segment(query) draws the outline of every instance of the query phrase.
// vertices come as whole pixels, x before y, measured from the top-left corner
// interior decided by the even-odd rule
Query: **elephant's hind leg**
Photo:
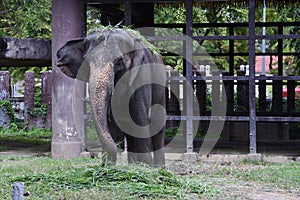
[[[154,166],[157,167],[164,167],[165,165],[165,160],[164,143],[164,127],[161,131],[152,137],[152,141],[154,156]]]
[[[143,163],[151,165],[153,165],[153,160],[151,152],[152,152],[152,147],[151,149],[152,144],[150,143],[152,143],[150,138],[138,138],[131,136],[127,135],[126,137],[127,141],[128,158],[128,162],[131,163]]]

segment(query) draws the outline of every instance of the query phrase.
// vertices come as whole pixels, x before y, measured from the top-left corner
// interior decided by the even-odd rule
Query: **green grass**
[[[228,176],[240,180],[250,182],[260,183],[264,184],[271,185],[276,188],[287,189],[295,189],[300,191],[300,164],[297,162],[287,162],[283,163],[271,162],[261,162],[245,159],[247,160],[240,161],[237,166],[233,168],[231,165],[225,166],[215,172],[214,176],[222,177],[223,176]]]
[[[26,144],[30,144],[34,145],[39,144],[50,144],[51,136],[51,130],[43,129],[32,129],[31,131],[21,130],[17,130],[2,128],[0,128],[0,141],[7,142],[12,142]]]
[[[269,183],[279,188],[286,189],[296,188],[300,188],[300,167],[299,163],[295,162],[277,163],[273,162],[275,163],[263,163],[257,166],[256,170],[250,170],[246,168],[242,170],[236,170],[232,172],[234,177],[240,178],[247,181],[253,181],[260,182]]]
[[[175,175],[171,172],[165,169],[158,169],[145,166],[137,166],[133,165],[127,166],[120,166],[102,167],[98,159],[53,160],[49,158],[21,157],[0,157],[0,176],[1,180],[0,184],[1,198],[7,199],[11,199],[11,187],[14,182],[20,181],[25,183],[25,190],[31,192],[30,199],[184,199],[191,195],[196,195],[200,198],[202,196],[214,196],[217,192],[214,188],[190,177]]]
[[[66,160],[56,160],[46,157],[12,157],[0,156],[0,191],[1,199],[11,199],[12,184],[17,181],[21,181],[25,183],[25,190],[32,194],[24,199],[209,199],[214,198],[221,199],[229,194],[227,189],[223,187],[227,185],[231,188],[242,185],[247,186],[251,185],[262,188],[266,186],[271,190],[282,189],[290,193],[289,191],[295,191],[300,193],[300,166],[298,162],[275,163],[264,162],[260,163],[246,160],[238,162],[201,162],[193,164],[186,164],[178,162],[174,163],[168,167],[171,170],[152,168],[146,166],[126,165],[122,165],[107,167],[102,166],[99,159],[89,159],[85,158]]]

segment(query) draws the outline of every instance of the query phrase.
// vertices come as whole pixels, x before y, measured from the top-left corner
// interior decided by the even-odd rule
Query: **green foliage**
[[[220,5],[215,5],[207,8],[199,6],[199,4],[193,7],[193,23],[227,23],[248,22],[248,9],[241,7],[228,7]],[[184,6],[180,6],[177,4],[169,4],[163,7],[159,7],[155,9],[155,23],[185,23],[185,10]],[[275,7],[267,8],[267,22],[288,22],[299,21],[300,17],[300,8],[299,3],[295,5],[287,5],[281,8]],[[229,53],[229,41],[215,41],[207,40],[205,41],[200,41],[195,51],[199,53],[204,50],[208,53]],[[229,29],[221,28],[210,28],[193,28],[193,35],[206,36],[212,35],[221,36],[225,36],[229,35]],[[286,59],[285,65],[289,73],[294,74],[300,74],[300,60],[299,56],[294,56]],[[299,39],[292,39],[288,40],[284,40],[284,52],[299,52],[300,47],[300,43]],[[245,40],[236,40],[234,43],[234,52],[243,53],[248,53],[248,42]],[[214,57],[213,60],[218,68],[228,70],[229,66],[228,57]],[[167,57],[166,64],[167,64],[182,72],[182,63],[175,61],[182,59],[178,57],[174,58]],[[234,68],[238,69],[241,64],[248,64],[248,56],[234,56]],[[278,42],[274,40],[267,40],[267,52],[277,52]],[[284,34],[300,34],[300,27],[286,27],[284,30]],[[248,35],[248,28],[234,28],[234,35]],[[278,27],[267,27],[267,34],[278,34]],[[256,21],[262,21],[262,9],[256,9]],[[261,40],[256,43],[257,51],[261,52],[261,45],[262,41]],[[196,57],[194,61],[201,63],[205,62],[202,57],[198,58]],[[262,34],[262,28],[256,28],[257,34]],[[174,52],[181,52],[181,50],[175,49],[175,45],[169,45],[174,47]],[[179,32],[184,31],[178,29]]]
[[[9,100],[1,100],[0,103],[0,107],[4,113],[5,112],[9,117],[11,122],[14,122],[15,118],[14,113],[14,111],[11,104]]]
[[[48,109],[47,105],[42,103],[41,88],[39,87],[35,87],[34,105],[34,109],[29,111],[30,115],[35,116],[44,115],[46,114]]]
[[[1,100],[0,103],[0,107],[3,111],[4,112],[9,116],[10,120],[9,127],[4,127],[7,128],[8,128],[13,131],[18,131],[20,128],[21,130],[24,129],[26,127],[23,122],[15,117],[15,114],[11,104],[9,100]]]
[[[143,36],[142,37],[141,33],[136,30],[135,30],[130,26],[122,26],[120,21],[120,23],[113,26],[112,25],[104,26],[100,24],[96,25],[93,26],[89,28],[89,33],[98,32],[99,34],[99,38],[104,32],[108,32],[117,28],[121,28],[127,31],[132,37],[140,39],[147,47],[151,52],[157,55],[159,55],[159,49],[158,49]],[[99,39],[98,37],[97,39]],[[106,42],[105,40],[104,42]]]
[[[28,38],[47,39],[51,39],[52,36],[51,31],[51,0],[2,0],[0,3],[0,37]],[[23,80],[24,78],[25,71],[35,71],[37,75],[44,71],[50,70],[50,67],[46,67],[42,68],[33,66],[31,68],[21,67],[9,67],[11,68],[0,67],[0,70],[6,70],[10,72],[13,81]]]
[[[171,127],[165,130],[165,137],[168,138],[182,137],[183,136],[182,133],[182,129],[178,127]]]
[[[0,108],[10,117],[10,121],[9,128],[13,131],[21,131],[26,129],[27,125],[27,121],[23,122],[25,121],[19,119],[15,117],[15,114],[11,104],[9,100],[1,100],[0,103]],[[38,87],[35,87],[34,106],[35,107],[31,110],[26,111],[31,115],[37,117],[45,116],[47,112],[48,108],[47,105],[42,103],[41,91],[41,87],[37,86]]]
[[[0,3],[0,11],[4,11],[6,10],[9,12],[0,14],[1,19],[0,20],[0,37],[6,36],[20,38],[32,38],[51,39],[51,0],[29,0],[31,1],[25,0],[20,1],[18,0],[2,0]]]
[[[44,144],[49,144],[51,140],[52,134],[51,130],[38,128],[34,128],[30,131],[26,131],[25,128],[21,129],[14,123],[12,123],[10,128],[0,128],[0,140],[5,143],[6,142],[22,144],[26,145],[27,144],[33,145]]]

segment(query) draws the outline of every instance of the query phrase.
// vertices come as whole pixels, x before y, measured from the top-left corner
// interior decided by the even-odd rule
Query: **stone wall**
[[[51,72],[44,72],[41,77],[40,84],[35,84],[37,80],[33,72],[26,72],[24,79],[24,97],[12,97],[11,86],[9,72],[5,71],[0,71],[0,100],[9,100],[13,110],[14,110],[14,116],[17,121],[22,121],[26,124],[28,129],[35,127],[40,128],[51,128],[51,120],[52,116],[51,112],[52,106],[52,97],[51,93],[52,89],[52,76]],[[11,120],[6,110],[0,108],[0,127],[9,126]],[[35,87],[40,87],[41,95],[41,104],[45,105],[44,108],[47,107],[47,111],[41,109],[34,104],[36,93],[34,92],[38,89]]]

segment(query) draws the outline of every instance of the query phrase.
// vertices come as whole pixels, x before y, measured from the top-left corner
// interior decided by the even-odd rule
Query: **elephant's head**
[[[106,150],[111,161],[115,162],[116,158],[117,148],[109,132],[107,121],[107,110],[109,109],[109,105],[115,82],[125,73],[130,69],[130,78],[129,76],[128,82],[124,89],[129,88],[137,76],[139,72],[138,70],[131,70],[133,67],[148,63],[162,63],[160,58],[152,54],[142,41],[141,39],[131,35],[127,30],[117,28],[110,30],[103,31],[100,33],[94,33],[83,39],[72,40],[66,43],[57,53],[58,60],[57,64],[63,73],[72,78],[78,78],[82,80],[89,81],[90,98],[96,130],[105,150]]]
[[[82,63],[83,63],[85,54],[86,54],[88,48],[87,44],[89,43],[85,42],[84,38],[79,38],[77,39],[71,40],[66,43],[63,47],[59,49],[57,53],[57,57],[58,59],[56,64],[60,69],[63,73],[72,78],[78,78],[80,77],[77,77],[79,71]],[[88,77],[83,77],[85,78],[80,78],[82,80],[88,81]],[[81,75],[83,74],[85,73],[81,73]]]

